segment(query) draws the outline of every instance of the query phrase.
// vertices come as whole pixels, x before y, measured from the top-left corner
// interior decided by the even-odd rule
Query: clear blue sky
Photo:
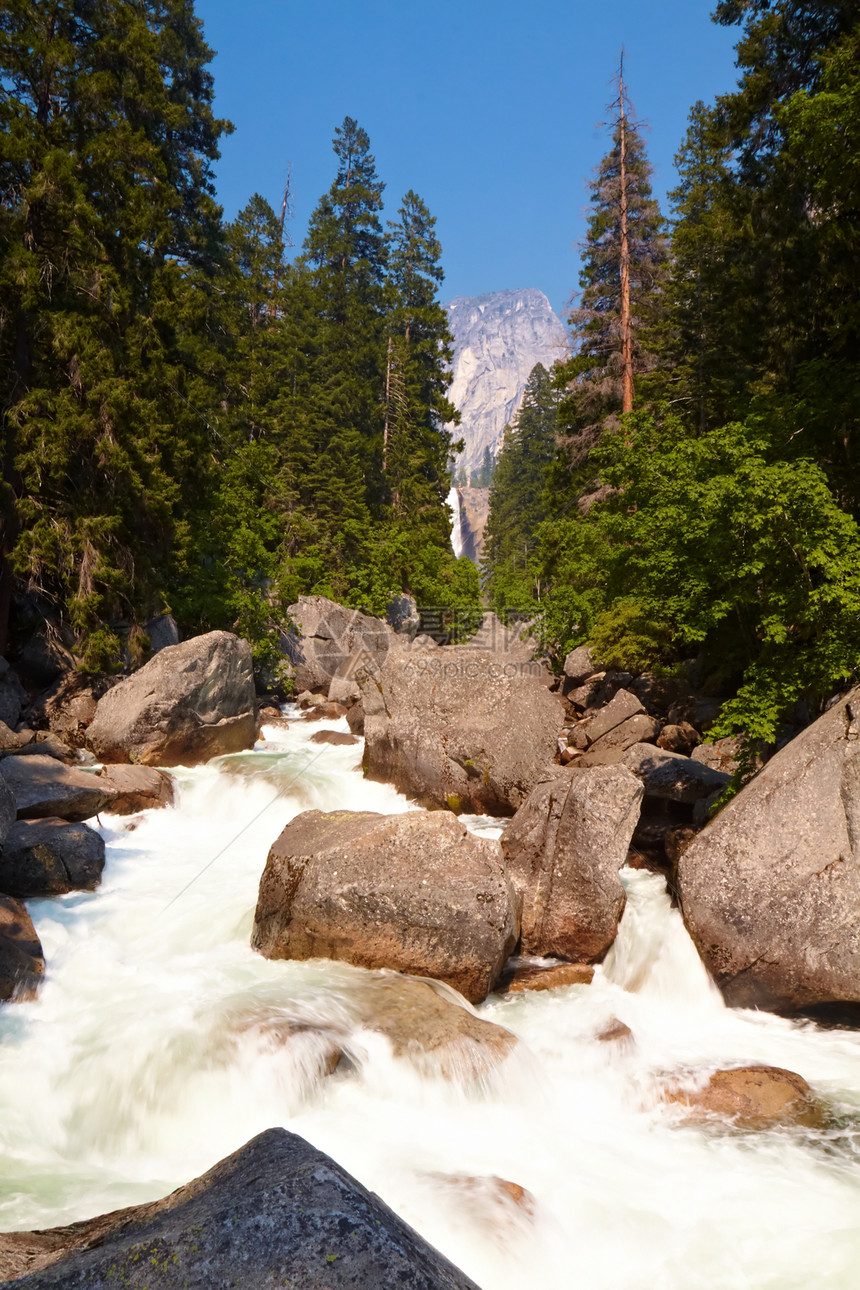
[[[287,163],[291,160],[295,213],[291,231],[297,245],[304,239],[309,214],[334,177],[333,128],[350,114],[367,130],[386,191],[387,215],[393,217],[402,194],[414,187],[436,217],[446,275],[442,298],[529,286],[541,288],[560,312],[578,282],[578,241],[583,237],[589,177],[608,146],[601,129],[622,44],[635,109],[648,123],[647,142],[660,200],[673,183],[673,157],[685,133],[688,110],[697,99],[710,100],[736,83],[733,47],[739,33],[710,22],[710,0],[348,0],[196,0],[208,42],[218,52],[213,64],[217,112],[235,122],[236,132],[224,140],[217,170],[219,198],[231,218],[255,190],[279,207]]]

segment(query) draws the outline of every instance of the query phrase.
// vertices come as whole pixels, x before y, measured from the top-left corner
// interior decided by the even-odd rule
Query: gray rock
[[[137,1290],[213,1290],[239,1285],[244,1290],[270,1290],[283,1285],[299,1290],[376,1290],[396,1286],[401,1290],[477,1290],[476,1286],[331,1158],[284,1129],[268,1129],[202,1176],[161,1200],[65,1227],[0,1237],[0,1275],[13,1278],[14,1290],[70,1290],[81,1285],[91,1290],[111,1290],[120,1285]]]
[[[447,806],[451,810],[505,814],[515,811],[555,757],[564,715],[560,700],[545,687],[543,665],[466,647],[446,647],[424,653],[392,652],[379,670],[363,669],[358,674],[365,718],[365,773],[369,778],[390,782],[423,805]]]
[[[0,847],[1,849],[9,832],[17,817],[17,808],[14,794],[4,779],[0,776]]]
[[[118,684],[101,698],[87,736],[89,747],[105,762],[136,762],[146,765],[193,765],[218,755],[234,752],[253,746],[256,736],[256,708],[250,644],[229,632],[215,631],[163,649],[135,674]]]
[[[391,601],[387,608],[386,615],[386,620],[389,626],[399,635],[403,635],[410,639],[414,638],[420,630],[421,624],[421,619],[415,598],[405,594]]]
[[[176,645],[180,643],[180,636],[177,624],[171,614],[162,614],[151,618],[145,625],[145,632],[149,639],[151,654],[155,655],[165,648]]]
[[[566,656],[563,669],[565,677],[575,686],[581,685],[596,672],[590,648],[586,646],[579,646],[573,650]]]
[[[19,720],[22,709],[27,701],[27,694],[16,672],[11,669],[6,659],[0,656],[0,719],[9,727],[14,729]]]
[[[614,764],[620,763],[622,753],[635,744],[653,741],[660,731],[660,725],[657,720],[642,712],[629,718],[613,728],[589,745],[583,765]],[[613,758],[600,761],[601,755],[605,758],[609,753],[618,754]]]
[[[623,754],[622,763],[643,781],[646,798],[653,798],[691,804],[727,786],[730,780],[730,776],[691,758],[643,743],[634,745]]]
[[[174,804],[174,787],[172,777],[165,772],[151,767],[113,764],[103,767],[98,776],[99,780],[104,782],[117,793],[110,804],[109,810],[115,814],[131,814],[142,810],[163,808]]]
[[[25,1000],[34,997],[45,970],[45,963],[41,945],[25,906],[21,901],[0,894],[0,1000]],[[0,1277],[3,1272],[2,1253],[0,1251]]]
[[[447,982],[474,1003],[486,998],[518,938],[515,901],[498,842],[473,836],[455,816],[445,811],[384,816],[369,812],[302,812],[286,826],[270,851],[260,885],[251,944],[268,958],[331,958],[370,968],[390,968]]]
[[[738,768],[739,742],[736,738],[727,737],[710,744],[700,743],[692,752],[693,759],[730,775],[734,775]]]
[[[11,827],[0,855],[0,891],[14,897],[24,898],[63,894],[72,890],[92,890],[98,885],[105,864],[105,842],[96,831],[81,823],[70,823],[58,818],[20,820]]]
[[[625,860],[643,796],[642,784],[623,767],[603,767],[581,770],[576,765],[537,785],[503,834],[502,845],[509,872],[522,902],[522,953],[562,957],[579,963],[600,961],[614,940],[626,899],[618,872]]]
[[[322,596],[303,596],[287,609],[298,630],[285,638],[285,646],[295,670],[295,684],[298,691],[328,691],[334,677],[349,679],[357,667],[369,661],[378,662],[384,659],[391,645],[393,634],[383,620],[340,605]]]
[[[829,1004],[860,1004],[860,691],[856,690],[776,754],[685,850],[678,865],[678,885],[686,925],[708,968],[730,1004],[788,1011]]]
[[[90,818],[109,806],[116,796],[116,790],[91,772],[66,766],[51,757],[38,755],[22,756],[18,755],[0,760],[0,775],[14,796],[18,819],[40,819],[55,817],[77,822]]]
[[[619,689],[608,704],[589,718],[586,730],[590,744],[594,744],[616,727],[638,714],[644,714],[644,708],[636,696],[624,689]]]

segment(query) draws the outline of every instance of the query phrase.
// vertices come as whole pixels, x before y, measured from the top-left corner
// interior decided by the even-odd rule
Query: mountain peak
[[[487,446],[495,457],[505,428],[517,412],[531,371],[538,362],[548,368],[566,353],[566,335],[564,326],[553,311],[547,297],[539,289],[530,287],[452,299],[446,306],[454,342],[453,381],[448,397],[461,412],[461,423],[453,432],[465,440],[465,448],[456,465],[468,474],[480,466]]]

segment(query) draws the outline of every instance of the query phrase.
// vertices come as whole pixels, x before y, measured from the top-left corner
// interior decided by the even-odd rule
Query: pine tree
[[[2,12],[3,141],[0,168],[3,189],[0,351],[5,376],[4,571],[7,598],[11,568],[66,608],[87,663],[96,666],[115,658],[119,643],[111,624],[132,625],[164,606],[191,558],[188,517],[207,500],[206,430],[187,407],[199,394],[200,378],[188,374],[189,332],[207,326],[208,280],[220,253],[220,227],[210,168],[224,124],[212,116],[208,49],[189,0],[138,4],[91,0],[85,4],[12,0]]]
[[[586,483],[588,452],[599,439],[606,419],[632,407],[634,378],[654,366],[654,358],[648,347],[647,336],[658,317],[667,262],[667,244],[659,208],[651,193],[649,165],[641,132],[631,116],[623,77],[619,75],[619,94],[614,104],[611,151],[603,158],[591,187],[592,213],[589,217],[581,271],[579,304],[569,315],[574,355],[559,371],[567,392],[560,408],[560,426],[567,440],[568,466],[574,470],[579,484]]]
[[[512,426],[507,429],[493,475],[482,562],[486,590],[494,606],[500,610],[521,606],[540,598],[541,583],[539,568],[537,535],[540,525],[548,518],[545,491],[546,475],[555,455],[559,393],[554,378],[538,363],[530,374],[521,406]]]

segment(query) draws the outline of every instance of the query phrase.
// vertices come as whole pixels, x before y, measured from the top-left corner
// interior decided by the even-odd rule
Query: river
[[[479,1012],[520,1036],[519,1050],[482,1086],[451,1084],[393,1058],[384,1038],[352,1027],[349,1065],[323,1079],[314,1031],[284,1048],[261,1020],[275,1012],[350,1029],[350,998],[362,973],[343,964],[267,962],[248,947],[257,890],[268,847],[288,820],[306,808],[407,811],[410,803],[391,788],[362,780],[359,748],[310,744],[317,722],[267,728],[256,751],[179,774],[178,806],[144,814],[134,829],[118,817],[102,817],[109,858],[99,891],[28,902],[49,966],[38,1000],[0,1009],[0,1228],[48,1227],[163,1195],[202,1172],[268,1126],[284,1125],[332,1155],[487,1290],[574,1290],[856,1290],[860,1257],[860,1035],[723,1007],[657,875],[625,869],[628,903],[617,942],[591,985],[491,999]],[[805,1076],[836,1116],[827,1131],[788,1129],[746,1134],[693,1128],[658,1097],[665,1074],[752,1062],[785,1066]],[[532,1193],[531,1215],[486,1184],[452,1184],[450,1177],[510,1179]],[[615,1018],[631,1028],[634,1043],[601,1043],[596,1036]],[[473,818],[469,827],[498,835],[501,823]]]

